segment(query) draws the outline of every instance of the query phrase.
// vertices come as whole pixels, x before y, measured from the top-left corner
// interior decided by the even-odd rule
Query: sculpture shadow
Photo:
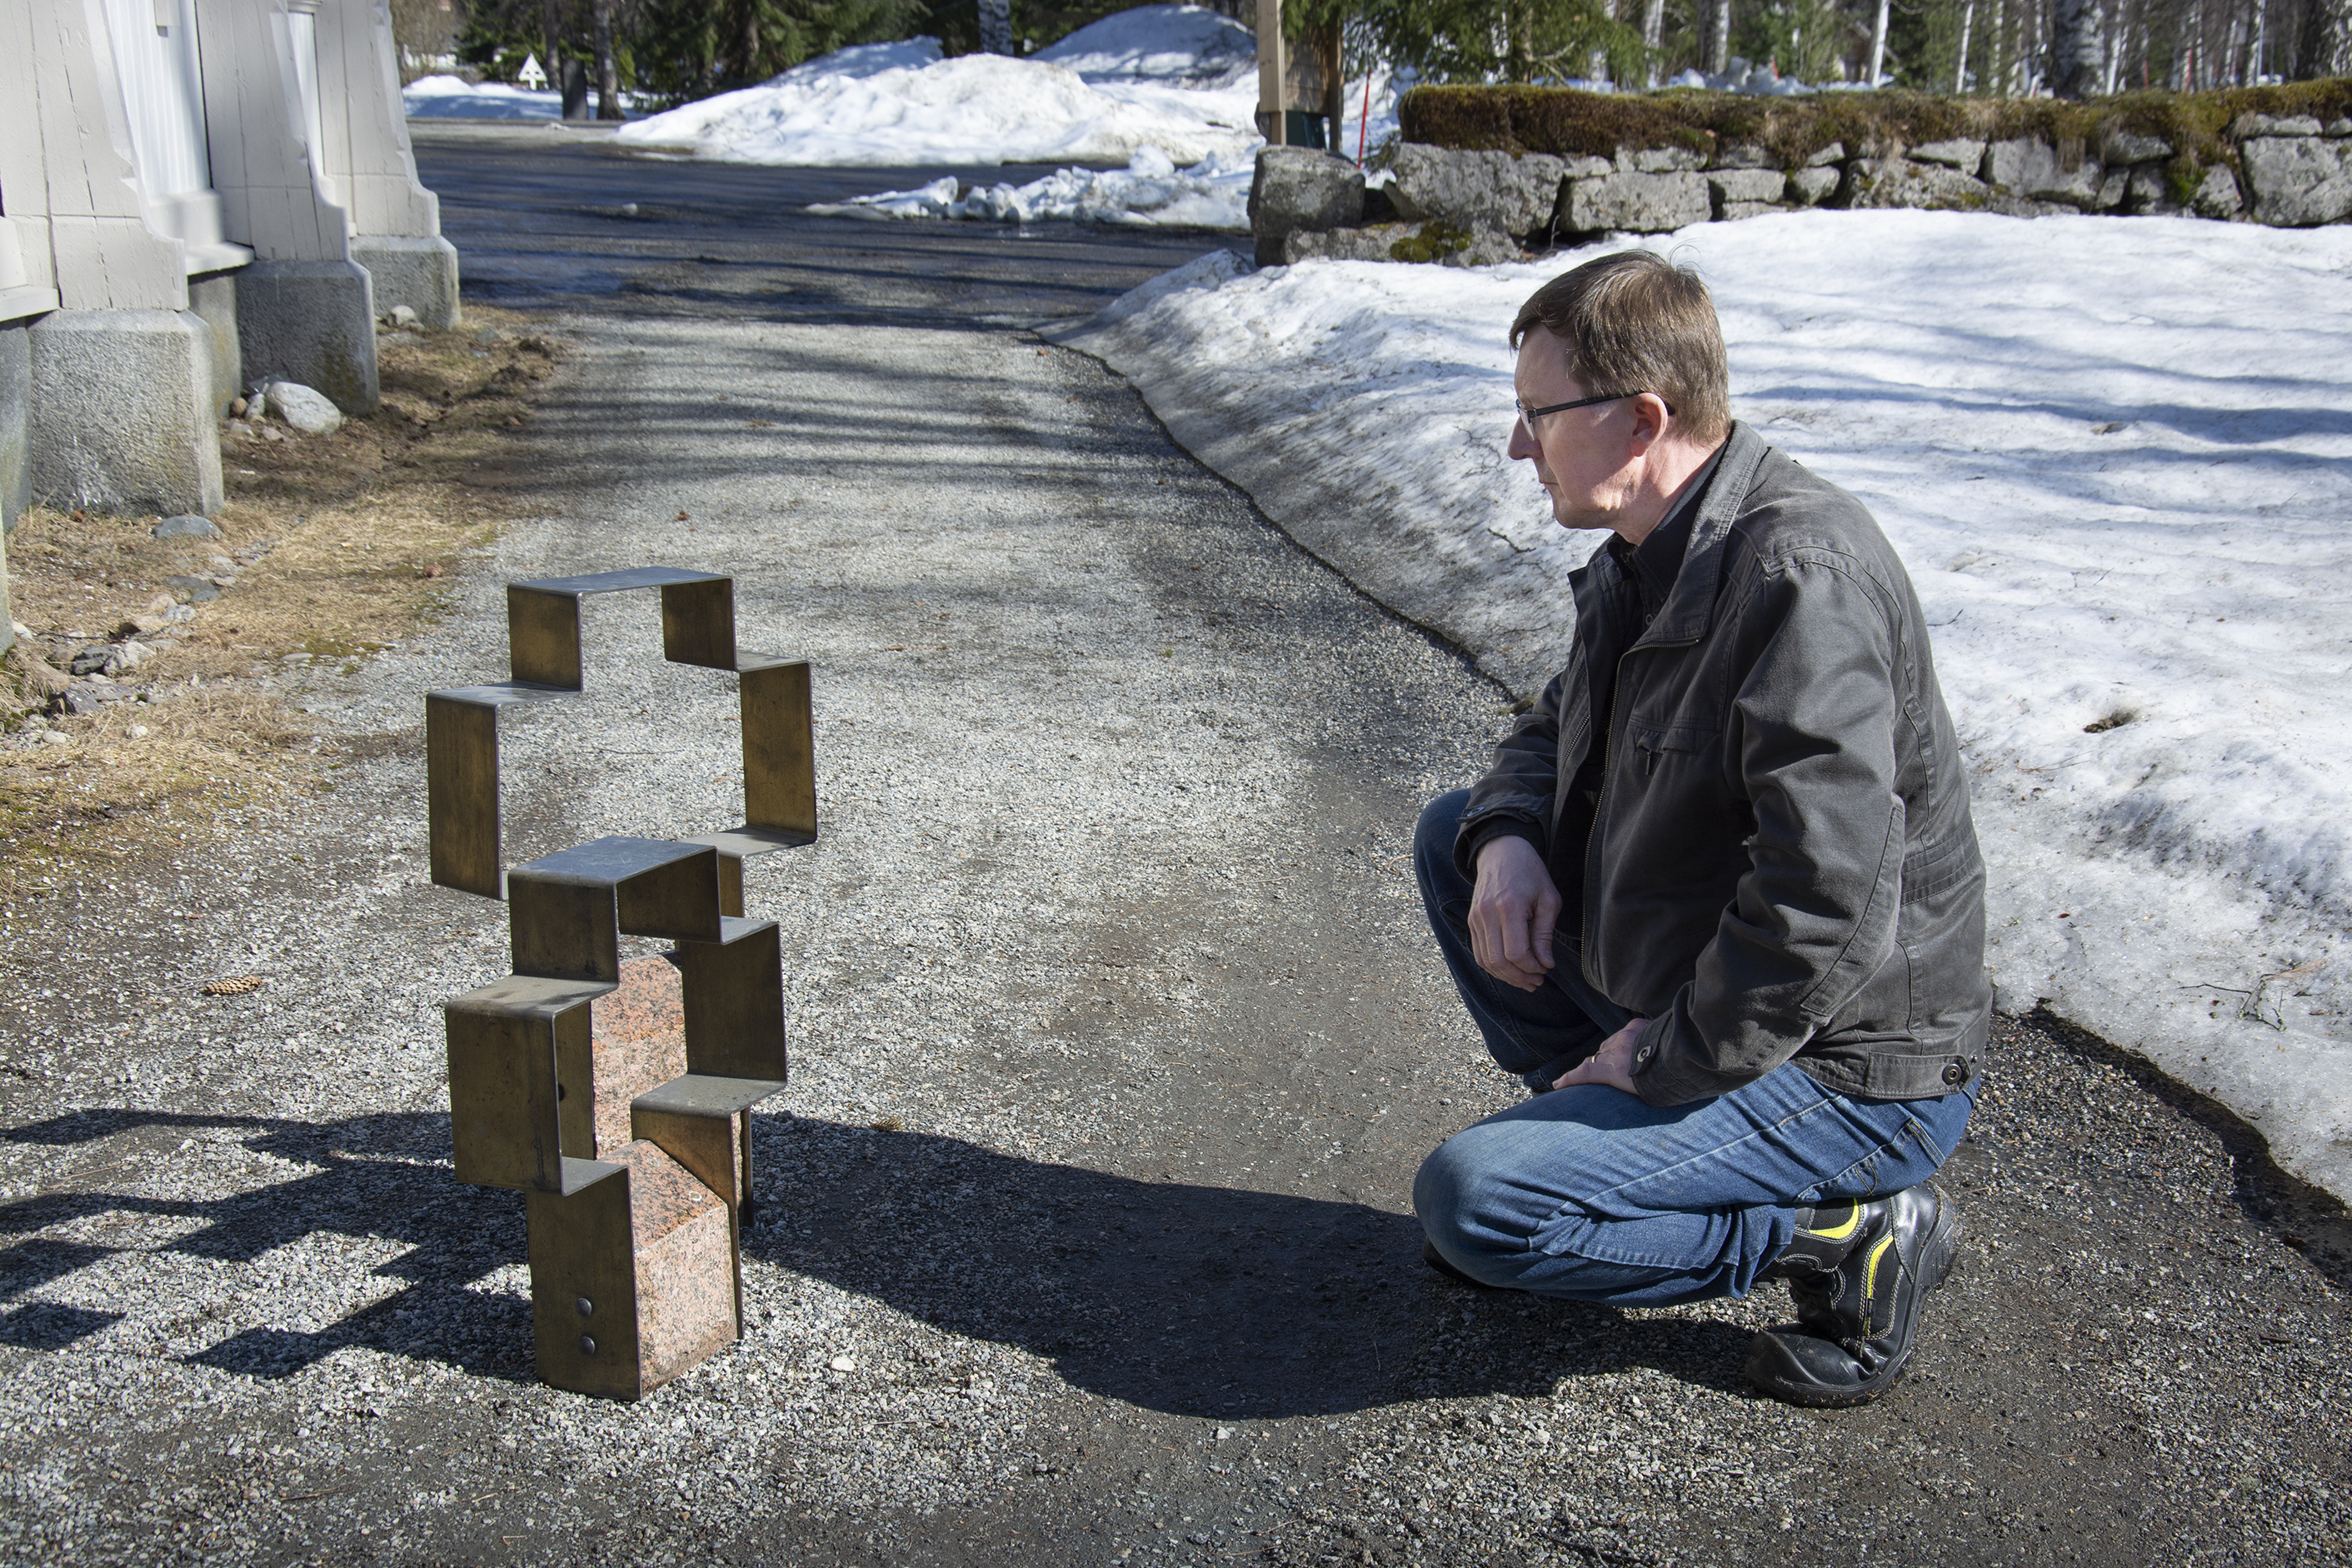
[[[761,1205],[744,1233],[745,1254],[872,1298],[942,1329],[1016,1346],[1051,1361],[1066,1382],[1114,1399],[1174,1415],[1244,1419],[1335,1415],[1406,1400],[1503,1394],[1546,1397],[1563,1381],[1648,1367],[1714,1390],[1738,1391],[1749,1328],[1698,1315],[1643,1313],[1473,1289],[1439,1278],[1421,1261],[1422,1228],[1412,1216],[1339,1199],[1132,1178],[1098,1170],[1020,1159],[949,1137],[771,1115],[755,1118]]]
[[[947,1331],[1014,1346],[1047,1359],[1072,1385],[1163,1414],[1236,1419],[1336,1415],[1407,1400],[1499,1394],[1544,1397],[1562,1382],[1649,1367],[1714,1390],[1737,1391],[1747,1329],[1702,1316],[1643,1314],[1473,1289],[1441,1279],[1420,1262],[1421,1230],[1413,1217],[1345,1200],[1136,1178],[1010,1155],[949,1136],[870,1129],[780,1114],[755,1117],[757,1193],[742,1237],[746,1258],[825,1281]],[[249,1326],[185,1359],[241,1375],[283,1379],[349,1345],[446,1365],[482,1377],[525,1383],[532,1377],[530,1307],[522,1294],[478,1289],[478,1281],[527,1257],[520,1194],[461,1186],[448,1169],[446,1114],[393,1113],[322,1122],[93,1109],[0,1132],[0,1141],[72,1147],[104,1142],[110,1160],[88,1174],[177,1159],[191,1134],[231,1141],[302,1167],[299,1174],[215,1198],[181,1199],[84,1185],[68,1173],[60,1188],[0,1208],[0,1343],[51,1351],[87,1338],[120,1318],[88,1293],[78,1306],[18,1298],[100,1265],[167,1269],[175,1255],[243,1263],[322,1234],[405,1247],[373,1271],[402,1287],[318,1330]],[[202,1223],[158,1248],[127,1249],[40,1236],[49,1227],[106,1214],[148,1214]]]

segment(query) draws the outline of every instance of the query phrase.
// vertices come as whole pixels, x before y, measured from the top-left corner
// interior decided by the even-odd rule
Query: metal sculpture
[[[634,1400],[732,1342],[740,1333],[740,1223],[751,1188],[749,1110],[786,1086],[779,928],[742,917],[742,860],[816,841],[810,671],[806,661],[737,652],[731,577],[661,567],[509,584],[508,589],[509,680],[426,694],[431,880],[509,903],[513,973],[444,1002],[456,1171],[461,1181],[525,1191],[537,1368],[545,1382],[582,1393]],[[676,842],[612,836],[504,869],[500,847],[498,722],[501,708],[583,691],[579,601],[587,595],[659,588],[665,658],[739,675],[746,822],[725,831]],[[590,1008],[621,984],[620,936],[671,940],[680,978],[686,1072],[665,1081],[600,1081]],[[599,1148],[597,1106],[627,1095],[629,1139]]]

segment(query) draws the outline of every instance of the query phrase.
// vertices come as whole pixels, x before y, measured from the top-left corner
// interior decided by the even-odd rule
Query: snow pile
[[[411,119],[560,120],[563,100],[559,90],[533,90],[495,82],[471,83],[453,75],[434,75],[418,79],[402,89],[405,115]]]
[[[1696,266],[1716,294],[1730,351],[1738,416],[1870,504],[1913,570],[1970,768],[1991,880],[1990,963],[2011,1005],[2037,999],[2227,1103],[2263,1130],[2281,1164],[2352,1196],[2352,882],[2344,858],[2352,811],[2352,722],[2330,695],[2352,670],[2352,396],[2341,371],[2352,355],[2352,229],[2291,231],[2171,219],[2040,218],[1905,212],[1798,214],[1685,229],[1657,247]],[[1487,271],[1326,262],[1255,272],[1223,252],[1146,285],[1071,336],[1138,382],[1173,433],[1308,545],[1386,603],[1456,640],[1523,695],[1553,674],[1570,635],[1565,578],[1596,542],[1556,528],[1528,470],[1503,457],[1512,392],[1505,329],[1527,292],[1591,253]]]
[[[1255,35],[1241,23],[1198,5],[1163,5],[1139,7],[1101,18],[1029,58],[1072,70],[1089,82],[1152,82],[1190,89],[1226,89],[1255,83]]]
[[[1240,154],[1255,143],[1254,86],[1194,89],[1157,79],[1089,80],[1063,64],[982,54],[942,59],[935,38],[867,47],[812,60],[761,85],[707,99],[628,125],[615,134],[622,144],[732,162],[782,165],[898,167],[1043,163],[1126,163],[1143,149],[1154,149],[1180,166]]]
[[[838,204],[812,204],[812,214],[877,218],[911,217],[965,218],[1019,223],[1052,219],[1143,226],[1180,226],[1246,231],[1246,202],[1254,174],[1254,158],[1245,155],[1207,160],[1180,172],[1156,147],[1139,151],[1126,170],[1100,171],[1069,168],[1020,186],[1003,183],[965,190],[954,176],[946,176],[915,190],[887,192]]]

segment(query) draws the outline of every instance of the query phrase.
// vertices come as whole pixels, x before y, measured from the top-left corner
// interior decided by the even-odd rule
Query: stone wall
[[[2165,139],[2112,129],[2093,143],[2053,142],[2032,137],[1823,146],[1798,159],[1783,159],[1760,143],[1721,141],[1704,153],[1686,145],[1618,148],[1612,157],[1455,150],[1407,142],[1395,149],[1388,187],[1370,190],[1348,161],[1301,148],[1263,151],[1249,205],[1260,266],[1318,258],[1491,264],[1616,232],[1648,233],[1811,207],[1967,210],[2031,216],[2064,213],[2188,216],[2302,227],[2352,219],[2352,120],[2242,113],[2228,126],[2230,157],[2194,170]]]

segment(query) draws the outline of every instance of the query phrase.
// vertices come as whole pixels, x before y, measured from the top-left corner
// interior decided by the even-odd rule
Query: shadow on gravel
[[[1342,1200],[1159,1181],[1016,1158],[956,1139],[774,1115],[756,1118],[761,1201],[743,1237],[747,1256],[859,1293],[947,1331],[1003,1342],[1050,1359],[1070,1384],[1164,1414],[1233,1419],[1334,1415],[1408,1400],[1486,1394],[1547,1395],[1562,1381],[1647,1366],[1706,1387],[1733,1392],[1748,1331],[1730,1323],[1475,1292],[1439,1279],[1420,1262],[1421,1229],[1414,1218]],[[408,1112],[321,1122],[90,1109],[0,1132],[5,1142],[75,1148],[103,1143],[104,1161],[0,1212],[0,1304],[127,1252],[37,1233],[103,1215],[148,1215],[203,1222],[170,1243],[135,1255],[156,1277],[142,1298],[168,1293],[173,1255],[238,1263],[341,1237],[406,1247],[366,1275],[406,1287],[315,1331],[268,1325],[247,1328],[185,1359],[223,1371],[270,1379],[287,1377],[349,1345],[446,1364],[482,1376],[519,1382],[530,1377],[530,1306],[521,1297],[471,1287],[526,1255],[520,1195],[460,1186],[446,1164],[446,1116]],[[226,1142],[305,1168],[292,1178],[205,1200],[145,1196],[131,1168],[210,1158]],[[55,1350],[98,1332],[121,1314],[36,1300],[0,1314],[0,1344]],[[127,1192],[82,1184],[104,1174]]]
[[[147,1254],[164,1290],[173,1254],[237,1263],[328,1236],[403,1245],[410,1249],[371,1270],[373,1277],[406,1280],[406,1287],[315,1332],[267,1326],[246,1329],[185,1359],[220,1370],[268,1378],[286,1377],[348,1345],[440,1363],[485,1377],[525,1382],[531,1369],[529,1301],[467,1287],[526,1254],[520,1195],[459,1187],[447,1170],[447,1116],[398,1113],[320,1122],[95,1108],[1,1131],[0,1142],[64,1146],[108,1142],[109,1160],[26,1200],[0,1206],[0,1241],[98,1215],[145,1215],[202,1221],[201,1226]],[[203,1161],[222,1146],[224,1130],[247,1150],[309,1168],[294,1178],[209,1199],[152,1198],[139,1192],[138,1166]],[[0,1300],[7,1300],[96,1262],[121,1258],[121,1249],[34,1237],[0,1249]],[[121,1315],[33,1302],[0,1317],[0,1343],[52,1350],[89,1335]],[[107,1177],[131,1191],[82,1185],[82,1175]]]
[[[1475,1291],[1442,1280],[1423,1265],[1418,1221],[1357,1203],[1227,1187],[1143,1181],[1095,1170],[1017,1159],[952,1138],[782,1117],[759,1119],[767,1203],[743,1241],[747,1254],[835,1284],[955,1332],[1002,1342],[1052,1359],[1065,1381],[1099,1394],[1176,1415],[1252,1419],[1339,1414],[1402,1401],[1486,1394],[1549,1396],[1560,1381],[1647,1366],[1715,1390],[1746,1392],[1738,1374],[1750,1331],[1732,1323]]]

